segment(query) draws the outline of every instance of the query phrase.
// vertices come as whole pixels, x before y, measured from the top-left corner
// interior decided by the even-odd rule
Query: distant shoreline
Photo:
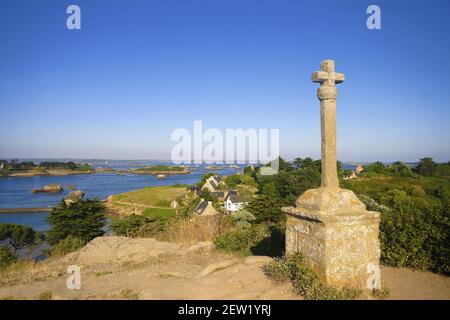
[[[17,213],[28,213],[45,212],[49,212],[53,209],[51,208],[0,208],[0,214]]]
[[[97,172],[94,170],[87,171],[71,170],[48,170],[45,172],[20,172],[12,173],[6,176],[7,177],[21,177],[42,176],[63,176],[81,174],[93,174]]]
[[[159,170],[151,171],[147,171],[140,169],[123,169],[101,168],[96,169],[87,171],[73,170],[48,170],[45,172],[30,171],[22,172],[15,172],[3,177],[23,177],[46,176],[63,176],[83,174],[93,174],[106,172],[119,173],[137,174],[141,175],[143,174],[154,175],[158,175],[162,174],[167,175],[188,174],[192,173],[187,169],[180,171],[173,171],[165,170],[157,171]]]

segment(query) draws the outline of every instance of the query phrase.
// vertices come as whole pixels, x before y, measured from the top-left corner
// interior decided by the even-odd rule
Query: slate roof
[[[214,189],[218,189],[219,187],[217,181],[214,179],[212,179],[209,181],[211,185]]]
[[[224,198],[225,194],[224,192],[216,191],[214,191],[213,194],[217,196],[219,198]]]
[[[238,195],[238,192],[233,190],[230,190],[228,193],[228,194],[224,201],[231,200],[232,203],[242,203],[247,202],[247,198],[243,196]]]
[[[198,214],[202,214],[206,208],[208,204],[208,202],[206,201],[201,201],[195,209],[194,211]]]

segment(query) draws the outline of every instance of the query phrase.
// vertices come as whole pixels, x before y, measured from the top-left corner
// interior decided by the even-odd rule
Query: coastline
[[[20,213],[26,213],[45,212],[49,212],[53,209],[51,208],[0,208],[0,214]]]
[[[74,171],[68,170],[49,170],[45,172],[20,172],[12,173],[6,176],[7,177],[22,177],[43,176],[63,176],[81,174],[93,174],[97,172],[94,170],[86,171],[82,171],[72,170]]]
[[[145,175],[157,175],[162,174],[167,175],[188,174],[192,173],[187,169],[182,171],[163,171],[165,170],[149,172],[150,171],[139,171],[139,169],[118,169],[102,168],[98,168],[97,170],[96,168],[96,173],[101,172],[106,172],[123,173],[127,173]]]

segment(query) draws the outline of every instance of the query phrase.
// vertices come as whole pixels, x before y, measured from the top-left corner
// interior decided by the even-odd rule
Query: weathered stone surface
[[[42,188],[38,189],[33,189],[33,193],[59,193],[63,191],[64,190],[62,186],[58,184],[49,184],[51,185],[47,185]]]
[[[288,215],[286,229],[286,254],[291,255],[297,253],[301,253],[309,264],[314,268],[327,284],[339,287],[348,286],[362,288],[367,287],[368,279],[374,269],[378,269],[380,253],[380,249],[378,237],[380,216],[378,212],[367,211],[365,206],[352,191],[339,188],[339,181],[337,175],[336,150],[336,102],[337,92],[335,84],[343,82],[345,78],[343,74],[335,73],[335,65],[333,60],[326,60],[322,62],[320,71],[313,73],[312,80],[321,84],[317,93],[320,101],[321,117],[321,136],[322,176],[320,188],[308,190],[296,200],[296,207],[288,207],[281,209]],[[358,168],[360,173],[363,168]]]
[[[64,199],[64,200],[66,204],[70,204],[74,202],[83,198],[85,194],[84,193],[83,191],[79,190],[73,190],[75,191],[71,191]]]
[[[337,175],[336,148],[336,98],[338,93],[335,84],[343,82],[345,78],[343,74],[335,72],[335,62],[332,60],[324,60],[321,65],[321,70],[313,73],[312,77],[312,81],[322,84],[317,91],[317,96],[320,101],[321,119],[321,136],[322,140],[321,147],[321,159],[322,177],[321,186],[326,187],[337,188],[339,185],[339,181]]]
[[[320,211],[321,214],[331,214],[350,211],[365,211],[365,206],[356,196],[351,190],[336,188],[322,188],[308,190],[296,200],[296,206],[308,210]]]
[[[360,164],[359,163],[355,169],[355,173],[358,175],[362,172],[364,171],[364,167]]]
[[[162,241],[158,241],[152,238],[144,238],[136,239],[124,237],[97,237],[76,253],[75,261],[82,265],[88,265],[101,264],[113,262],[120,263],[130,262],[137,263],[144,262],[150,258],[157,258],[163,255],[181,255],[190,254],[196,252],[201,252],[210,251],[213,247],[212,243],[206,242],[202,242],[192,245],[166,242]]]
[[[379,213],[370,211],[338,214],[331,215],[309,214],[303,212],[298,208],[282,208],[288,215],[286,230],[286,254],[302,253],[313,268],[321,274],[327,283],[336,286],[366,287],[366,283],[369,275],[367,268],[368,264],[378,265],[380,254],[378,235],[379,225]]]

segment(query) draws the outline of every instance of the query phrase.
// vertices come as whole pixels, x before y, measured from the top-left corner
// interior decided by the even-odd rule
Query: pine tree
[[[50,244],[55,245],[60,241],[70,236],[86,241],[86,242],[105,233],[102,229],[105,225],[106,221],[105,213],[106,209],[103,203],[98,200],[81,199],[71,204],[67,204],[63,201],[51,211],[47,220],[52,227],[47,235],[47,240]]]

